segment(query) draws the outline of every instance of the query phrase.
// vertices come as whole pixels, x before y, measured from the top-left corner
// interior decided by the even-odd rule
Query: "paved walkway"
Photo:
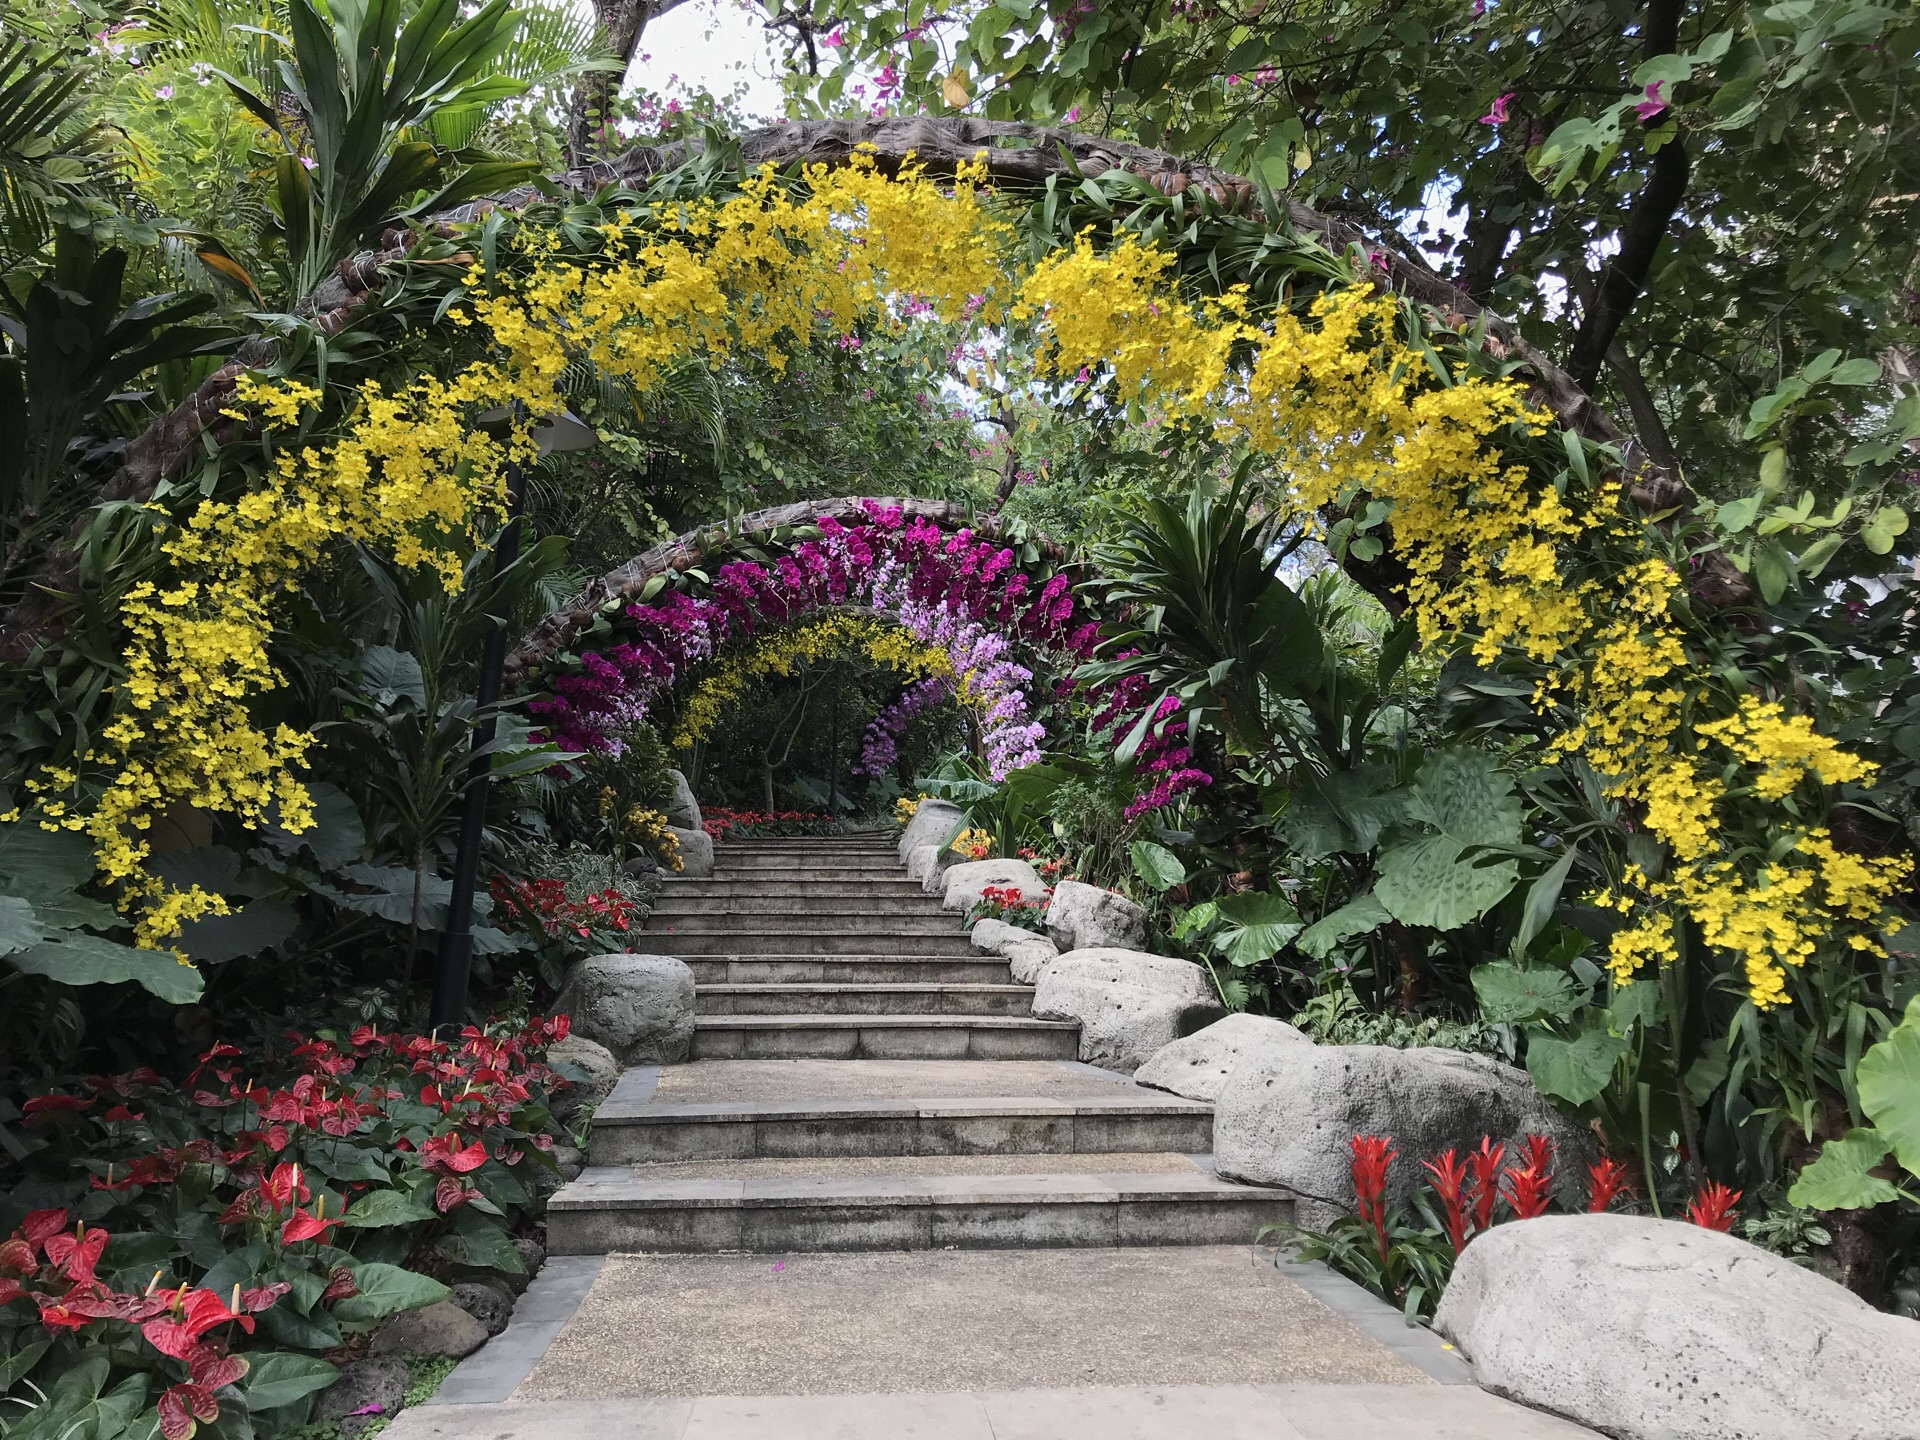
[[[431,1404],[400,1415],[391,1440],[720,1440],[1189,1440],[1355,1436],[1379,1440],[1560,1440],[1588,1432],[1482,1393],[1461,1358],[1378,1300],[1319,1266],[1276,1264],[1252,1242],[1264,1226],[1292,1219],[1287,1193],[1223,1181],[1211,1168],[1211,1109],[1074,1061],[1077,1027],[1036,1021],[1001,960],[972,951],[955,918],[906,882],[886,841],[824,841],[727,846],[713,880],[674,882],[646,937],[694,966],[701,1013],[694,1064],[630,1071],[596,1114],[588,1169],[549,1205],[550,1258],[503,1333],[457,1369]]]

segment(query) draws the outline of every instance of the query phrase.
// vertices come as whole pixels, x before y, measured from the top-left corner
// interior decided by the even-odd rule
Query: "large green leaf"
[[[507,1233],[490,1219],[466,1206],[455,1212],[455,1229],[440,1237],[434,1246],[438,1253],[458,1263],[495,1269],[516,1274],[524,1272],[524,1266]]]
[[[269,1352],[249,1354],[249,1368],[242,1387],[242,1394],[249,1409],[255,1411],[274,1409],[290,1404],[331,1384],[340,1375],[336,1367],[316,1357],[285,1352]]]
[[[36,945],[48,937],[46,929],[36,916],[33,904],[22,896],[0,896],[0,955],[12,954]]]
[[[206,917],[190,922],[182,928],[179,943],[195,961],[220,962],[259,954],[280,944],[292,934],[297,924],[297,913],[286,902],[270,899],[255,899],[229,915]]]
[[[1232,927],[1216,938],[1216,945],[1234,965],[1244,966],[1258,964],[1270,958],[1302,931],[1303,925],[1296,909],[1285,896],[1276,892],[1249,892],[1221,897],[1216,903],[1216,911]]]
[[[1457,839],[1445,834],[1398,844],[1382,852],[1379,859],[1380,877],[1373,891],[1390,915],[1403,923],[1449,931],[1478,917],[1506,896],[1518,878],[1518,862],[1507,860],[1469,863],[1463,858],[1465,846]]]
[[[341,1218],[341,1225],[358,1228],[378,1228],[433,1220],[436,1213],[401,1190],[386,1189],[371,1192],[355,1201]]]
[[[1426,822],[1467,845],[1514,845],[1520,842],[1522,809],[1511,779],[1486,752],[1460,746],[1436,751],[1423,763],[1408,805],[1409,817]]]
[[[1857,1066],[1856,1081],[1860,1105],[1885,1138],[1904,1169],[1920,1176],[1920,994],[1909,1000],[1902,1022],[1882,1041],[1868,1049]]]
[[[1571,1042],[1538,1032],[1529,1037],[1527,1068],[1537,1087],[1544,1093],[1580,1106],[1606,1089],[1617,1061],[1629,1049],[1627,1041],[1600,1028],[1587,1030]]]
[[[1479,966],[1471,972],[1471,981],[1484,1019],[1492,1023],[1523,1024],[1546,1018],[1566,1020],[1588,999],[1588,992],[1562,972],[1550,970],[1522,970],[1507,963],[1492,963]]]
[[[1151,841],[1139,840],[1130,844],[1129,853],[1136,876],[1156,890],[1163,892],[1187,880],[1187,869],[1177,856],[1165,847]]]
[[[1303,931],[1296,941],[1298,950],[1319,959],[1325,959],[1337,945],[1351,937],[1369,932],[1392,918],[1372,893],[1368,892],[1325,916]]]
[[[205,984],[201,973],[167,951],[139,949],[94,936],[70,933],[61,938],[45,941],[9,958],[10,962],[26,973],[43,975],[65,985],[84,985],[133,981],[168,1003],[187,1004],[198,1000]]]
[[[16,883],[9,887],[31,895],[77,889],[92,877],[95,867],[92,845],[85,836],[66,830],[47,830],[31,818],[0,825],[0,873]]]
[[[1885,1160],[1891,1148],[1885,1134],[1869,1128],[1859,1128],[1826,1143],[1816,1159],[1803,1168],[1785,1197],[1791,1205],[1818,1210],[1858,1209],[1897,1200],[1900,1192],[1892,1182],[1868,1173]]]
[[[423,1307],[447,1299],[452,1293],[447,1286],[429,1277],[399,1266],[366,1261],[353,1268],[357,1294],[332,1302],[331,1310],[337,1319],[350,1323],[375,1320],[394,1312]]]

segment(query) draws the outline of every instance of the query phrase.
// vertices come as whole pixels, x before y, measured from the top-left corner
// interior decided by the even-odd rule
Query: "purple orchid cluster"
[[[1149,785],[1125,806],[1122,819],[1129,821],[1168,804],[1181,795],[1212,784],[1213,775],[1192,765],[1187,721],[1173,719],[1181,705],[1176,696],[1164,695],[1154,707],[1147,731],[1134,757],[1135,774],[1148,779]],[[1100,710],[1092,718],[1091,731],[1118,740],[1137,726],[1148,704],[1149,685],[1144,676],[1127,675],[1113,683]]]
[[[862,734],[859,760],[853,768],[854,775],[879,776],[890,772],[898,759],[898,744],[916,719],[928,710],[945,703],[953,697],[953,685],[949,676],[935,675],[912,681],[869,722]]]
[[[967,528],[950,534],[924,518],[907,521],[899,508],[868,503],[862,520],[847,525],[827,516],[818,521],[819,534],[769,562],[734,560],[720,566],[703,596],[668,590],[657,601],[628,605],[622,613],[626,638],[608,648],[581,656],[578,669],[553,677],[551,696],[528,707],[562,748],[617,755],[621,734],[724,646],[828,607],[852,605],[894,621],[922,642],[943,651],[959,679],[959,698],[980,713],[989,770],[996,779],[1037,760],[1045,729],[1033,720],[1026,695],[1033,673],[1010,658],[1016,646],[1083,660],[1094,648],[1098,626],[1077,616],[1068,580],[1056,574],[1037,586],[1015,566],[1013,551],[976,538]]]

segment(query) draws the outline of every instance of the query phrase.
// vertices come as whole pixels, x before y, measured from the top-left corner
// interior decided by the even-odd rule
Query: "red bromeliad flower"
[[[1470,1173],[1469,1162],[1458,1159],[1454,1149],[1450,1148],[1444,1152],[1423,1162],[1444,1207],[1446,1232],[1456,1257],[1461,1253],[1472,1234],[1468,1213],[1468,1195],[1466,1187]]]
[[[1472,1215],[1474,1232],[1478,1233],[1491,1227],[1495,1205],[1499,1197],[1499,1176],[1505,1153],[1505,1145],[1494,1143],[1484,1135],[1480,1148],[1468,1154],[1466,1160],[1473,1177]]]
[[[1552,1166],[1554,1147],[1553,1141],[1548,1136],[1528,1134],[1523,1147],[1524,1165],[1506,1168],[1502,1194],[1518,1218],[1534,1218],[1545,1213],[1552,1198]]]
[[[1730,1233],[1737,1214],[1734,1208],[1743,1192],[1731,1190],[1721,1182],[1710,1182],[1702,1186],[1696,1197],[1686,1208],[1686,1218],[1695,1225],[1724,1233]]]
[[[1390,1137],[1355,1134],[1350,1141],[1352,1156],[1350,1175],[1355,1194],[1356,1208],[1362,1220],[1373,1228],[1381,1262],[1386,1263],[1389,1248],[1386,1229],[1385,1192],[1387,1168],[1398,1153],[1390,1149]]]
[[[1589,1213],[1600,1213],[1606,1211],[1614,1197],[1624,1192],[1631,1193],[1627,1166],[1624,1162],[1610,1158],[1604,1158],[1587,1166],[1590,1182]]]

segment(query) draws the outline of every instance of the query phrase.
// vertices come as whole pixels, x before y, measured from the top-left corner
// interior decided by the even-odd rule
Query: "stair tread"
[[[737,1101],[624,1103],[611,1096],[595,1112],[595,1125],[674,1124],[692,1122],[919,1117],[1107,1115],[1152,1114],[1209,1115],[1213,1108],[1210,1104],[1152,1091],[1115,1088],[1113,1094],[1069,1097],[1032,1095],[899,1098],[834,1097],[761,1102]]]
[[[781,1015],[696,1015],[696,1029],[758,1028],[762,1029],[979,1028],[1059,1031],[1079,1029],[1078,1022],[1049,1021],[1017,1016],[984,1016],[925,1014],[801,1014]]]
[[[764,995],[775,993],[788,993],[809,995],[827,993],[875,994],[1012,993],[1033,993],[1034,986],[1008,983],[972,982],[707,982],[696,985],[696,993]]]

